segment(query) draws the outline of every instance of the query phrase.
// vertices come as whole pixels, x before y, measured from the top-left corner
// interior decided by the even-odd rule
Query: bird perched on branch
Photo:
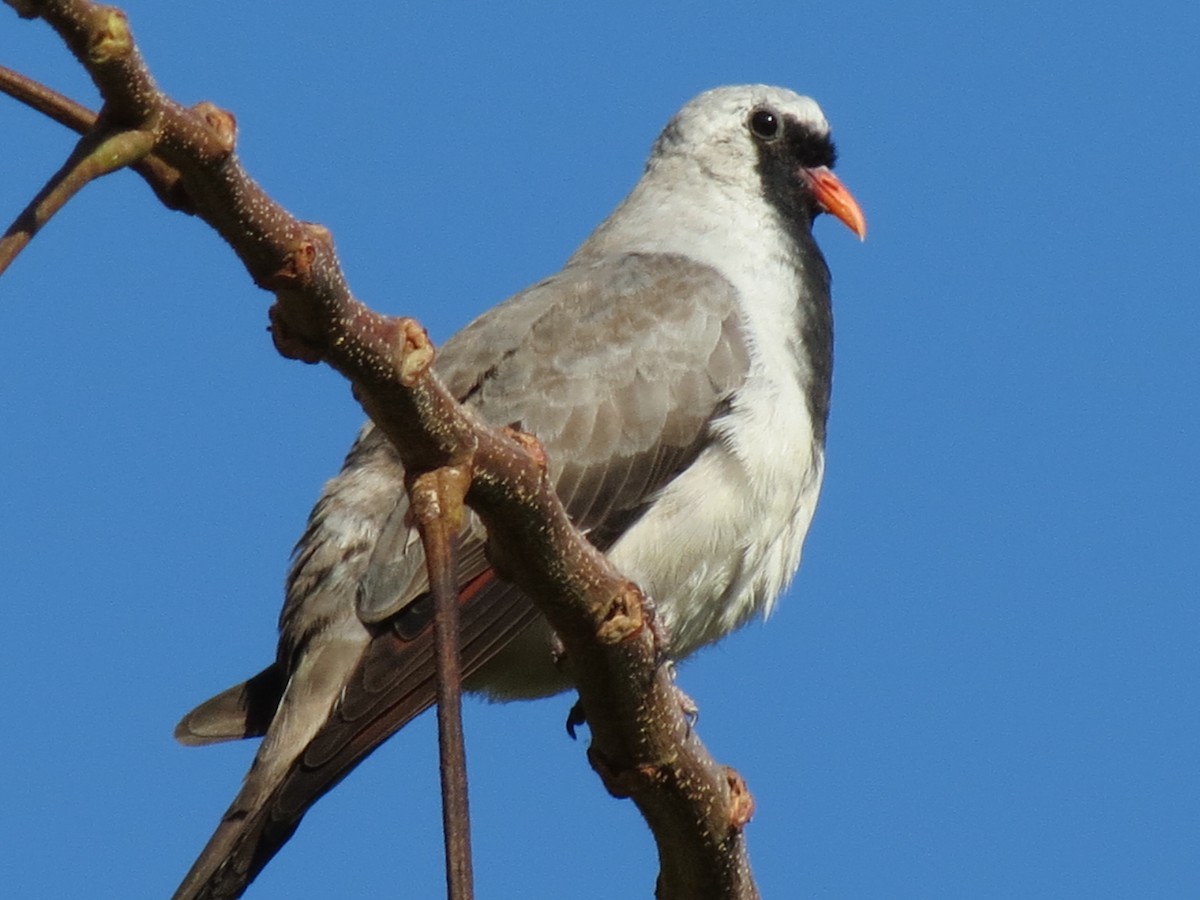
[[[570,258],[563,269],[484,314],[443,345],[435,369],[455,396],[492,425],[512,425],[540,439],[556,489],[575,525],[652,598],[677,660],[768,611],[797,569],[821,485],[832,366],[830,274],[811,232],[814,217],[829,212],[862,238],[866,224],[857,203],[831,171],[836,157],[827,121],[815,101],[780,88],[752,85],[714,89],[687,103],[665,126],[633,191]],[[312,512],[288,576],[277,657],[263,672],[201,704],[180,722],[175,736],[192,745],[259,736],[264,738],[241,790],[175,896],[177,900],[237,897],[294,831],[307,809],[378,745],[435,702],[431,615],[422,545],[408,518],[403,467],[386,437],[367,424]],[[489,568],[482,525],[469,516],[460,540],[462,658],[467,687],[498,699],[542,697],[570,686],[554,659],[552,633],[530,600]]]

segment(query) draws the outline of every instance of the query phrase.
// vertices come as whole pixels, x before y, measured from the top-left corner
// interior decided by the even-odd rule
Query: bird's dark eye
[[[750,129],[760,139],[769,141],[777,139],[782,134],[782,125],[778,116],[772,111],[765,109],[759,109],[752,113],[749,120]]]

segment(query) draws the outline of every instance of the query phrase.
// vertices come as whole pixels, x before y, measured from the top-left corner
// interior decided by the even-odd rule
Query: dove
[[[816,102],[781,87],[748,85],[714,88],[687,103],[664,127],[633,190],[567,260],[563,269],[486,312],[443,344],[434,367],[455,397],[487,423],[528,431],[541,442],[556,491],[577,528],[651,597],[673,660],[682,659],[769,611],[798,568],[823,478],[833,350],[830,272],[811,231],[815,217],[829,213],[863,239],[867,224],[858,203],[832,171],[836,156],[828,122]],[[408,515],[403,466],[388,439],[368,423],[313,509],[288,573],[276,658],[263,671],[200,705],[180,721],[175,737],[188,746],[259,736],[263,739],[242,787],[176,894],[176,900],[237,897],[293,833],[307,810],[381,743],[435,702],[431,602],[421,543]],[[572,687],[556,660],[554,635],[530,598],[495,575],[486,556],[484,526],[468,514],[458,543],[462,660],[466,688],[499,700],[540,698]]]

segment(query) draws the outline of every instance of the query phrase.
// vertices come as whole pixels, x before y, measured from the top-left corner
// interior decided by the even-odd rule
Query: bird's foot
[[[668,676],[671,682],[671,687],[675,695],[675,698],[686,721],[689,732],[694,728],[699,718],[699,708],[697,703],[676,684],[676,666],[673,661],[667,660],[664,665],[668,672]]]
[[[576,728],[587,723],[586,714],[581,701],[577,700],[570,709],[566,721],[566,729],[569,735],[573,740],[577,739]]]

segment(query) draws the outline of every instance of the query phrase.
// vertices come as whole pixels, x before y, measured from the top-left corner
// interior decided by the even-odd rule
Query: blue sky
[[[1200,895],[1200,615],[1197,610],[1200,295],[1197,67],[1200,9],[1195,3],[1105,4],[608,4],[584,13],[562,4],[411,4],[332,12],[324,4],[138,3],[124,5],[159,81],[181,101],[211,100],[237,114],[243,162],[294,213],[332,227],[355,293],[381,310],[416,314],[442,340],[481,310],[555,269],[633,183],[657,130],[685,99],[716,84],[766,80],[813,95],[825,108],[841,150],[840,174],[865,209],[872,231],[863,246],[831,220],[816,229],[835,276],[837,359],[826,487],[800,575],[770,622],[751,626],[681,669],[710,749],[745,775],[759,805],[749,832],[752,861],[765,897],[1192,897]],[[334,473],[362,415],[337,375],[277,358],[265,330],[268,300],[203,224],[162,210],[136,177],[124,173],[86,190],[0,279],[0,568],[1,698],[0,875],[11,897],[164,897],[175,886],[234,793],[254,747],[179,748],[170,735],[180,713],[269,660],[287,556],[322,481]],[[563,728],[569,696],[533,704],[467,707],[479,897],[649,897],[656,868],[652,843],[631,804],[610,800]],[[433,725],[428,716],[390,742],[313,811],[249,897],[439,896],[442,870]],[[0,97],[0,208],[14,216],[73,143],[62,129]],[[92,104],[95,94],[47,29],[2,11],[0,60]]]

